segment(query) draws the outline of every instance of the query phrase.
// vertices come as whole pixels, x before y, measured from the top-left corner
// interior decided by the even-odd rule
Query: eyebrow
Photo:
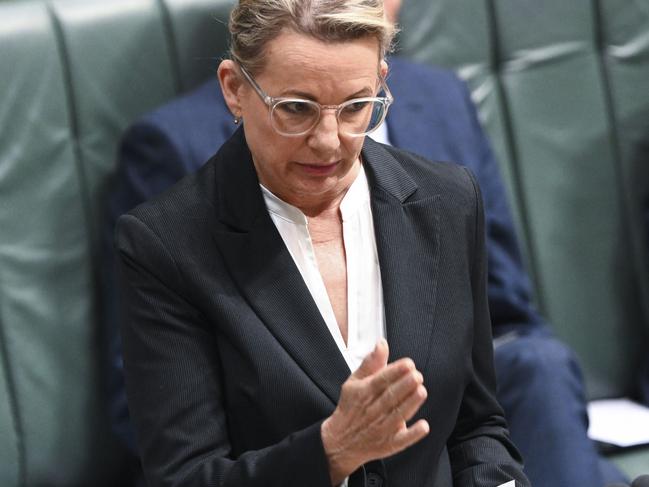
[[[313,101],[317,101],[316,97],[309,93],[291,89],[288,89],[281,92],[277,98],[287,97],[291,97],[302,98]],[[367,87],[361,89],[347,97],[344,101],[356,98],[363,97],[372,96],[373,92],[371,88]]]

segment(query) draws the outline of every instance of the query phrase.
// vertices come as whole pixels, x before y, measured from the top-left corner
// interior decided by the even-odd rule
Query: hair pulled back
[[[376,38],[379,44],[379,53],[382,59],[390,50],[393,38],[396,32],[395,26],[384,17],[383,0],[239,0],[231,12],[229,23],[231,39],[230,52],[231,58],[239,63],[253,74],[263,69],[265,48],[269,42],[279,36],[282,31],[287,30],[306,35],[324,42],[344,42],[369,36]]]

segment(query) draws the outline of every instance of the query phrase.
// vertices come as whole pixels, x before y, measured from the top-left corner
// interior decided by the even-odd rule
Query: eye
[[[343,112],[350,114],[356,113],[362,111],[368,107],[372,103],[367,100],[352,100],[349,104],[344,107]]]
[[[316,111],[315,107],[311,104],[306,102],[300,101],[285,101],[278,104],[276,108],[284,113],[289,115],[300,116],[309,116],[313,115]]]

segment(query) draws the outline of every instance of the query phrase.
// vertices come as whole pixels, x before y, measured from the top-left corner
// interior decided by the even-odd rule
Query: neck
[[[339,218],[339,212],[340,204],[344,197],[348,188],[347,186],[345,189],[338,194],[332,196],[325,199],[319,198],[315,198],[312,202],[301,200],[296,204],[293,205],[301,210],[308,219],[323,218]]]
[[[287,203],[296,207],[309,219],[328,218],[340,218],[339,213],[340,205],[348,190],[354,182],[359,173],[361,165],[358,163],[332,188],[324,193],[316,194],[311,193],[293,194],[287,194],[270,190],[279,198]]]

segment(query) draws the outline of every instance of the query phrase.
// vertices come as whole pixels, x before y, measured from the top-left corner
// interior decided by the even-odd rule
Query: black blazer
[[[145,474],[150,486],[224,486],[330,487],[330,478],[319,432],[321,421],[334,411],[341,386],[350,372],[265,207],[243,131],[239,130],[197,174],[187,177],[169,191],[120,218],[116,232],[124,296],[129,306],[122,331],[129,407],[134,421]],[[478,188],[468,171],[454,164],[433,163],[367,139],[362,152],[369,183],[383,287],[390,360],[410,356],[424,376],[429,395],[417,417],[427,417],[432,432],[416,445],[382,462],[371,462],[353,476],[351,484],[404,487],[491,486],[514,479],[528,486],[520,467],[518,454],[510,441],[502,412],[496,401],[486,283],[483,213]]]

